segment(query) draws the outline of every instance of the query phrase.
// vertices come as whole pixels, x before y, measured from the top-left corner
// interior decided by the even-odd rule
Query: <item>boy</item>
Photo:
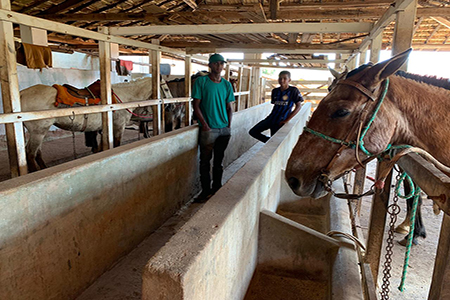
[[[272,90],[271,98],[271,102],[274,106],[272,111],[268,116],[253,127],[249,132],[251,136],[265,143],[271,138],[261,133],[269,128],[272,136],[285,124],[291,119],[300,111],[303,100],[302,96],[297,88],[289,85],[291,78],[290,72],[286,71],[280,72],[278,81],[281,86]],[[295,108],[293,111],[292,108],[295,104]]]

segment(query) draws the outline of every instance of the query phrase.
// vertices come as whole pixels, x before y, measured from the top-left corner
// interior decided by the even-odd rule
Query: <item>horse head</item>
[[[410,49],[386,61],[372,66],[368,66],[355,74],[339,81],[334,89],[321,101],[304,130],[292,152],[286,168],[286,178],[292,190],[299,196],[318,198],[325,195],[330,181],[338,178],[348,171],[358,166],[360,161],[366,161],[385,150],[394,136],[398,121],[392,111],[396,109],[389,100],[390,94],[388,90],[388,77],[396,72],[407,60]],[[383,103],[379,108],[378,113],[369,126],[369,121],[372,117],[379,103]],[[362,147],[358,142],[360,133],[366,131]]]

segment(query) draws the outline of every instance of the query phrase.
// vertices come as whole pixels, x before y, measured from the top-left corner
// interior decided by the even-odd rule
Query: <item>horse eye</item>
[[[350,114],[350,111],[346,109],[340,109],[336,111],[331,115],[331,118],[341,118],[346,116]]]

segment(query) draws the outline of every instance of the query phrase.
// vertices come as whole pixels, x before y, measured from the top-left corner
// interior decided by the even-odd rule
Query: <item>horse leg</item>
[[[37,162],[38,162],[40,166],[45,168],[45,163],[43,162],[41,153],[39,154],[42,143],[45,136],[45,134],[33,132],[30,132],[30,137],[27,143],[26,148],[26,153],[28,168],[30,172],[38,171],[39,169]],[[40,162],[36,161],[37,158]]]
[[[413,201],[413,197],[410,198],[406,200],[407,206],[407,214],[403,222],[395,228],[395,232],[403,234],[408,234],[410,230],[411,222],[410,223],[411,217],[411,213]],[[405,195],[409,194],[411,190],[411,188],[408,181],[404,179],[403,184]]]
[[[84,132],[85,138],[85,143],[86,147],[91,147],[91,151],[94,153],[96,153],[100,151],[97,139],[97,131],[92,131],[88,132]]]
[[[42,157],[42,152],[40,148],[39,148],[36,154],[36,160],[40,168],[40,169],[44,169],[48,167],[47,166],[44,161]]]
[[[424,226],[423,223],[421,211],[422,203],[422,198],[419,194],[418,204],[416,212],[415,223],[414,222],[413,244],[417,246],[418,242],[417,238],[419,237],[426,238],[426,231]],[[414,200],[414,196],[407,199],[408,218],[410,221],[410,217],[412,213],[413,204]],[[405,194],[409,194],[411,190],[411,188],[408,183],[404,184]],[[399,242],[401,245],[406,246],[408,238],[408,234],[404,239]]]

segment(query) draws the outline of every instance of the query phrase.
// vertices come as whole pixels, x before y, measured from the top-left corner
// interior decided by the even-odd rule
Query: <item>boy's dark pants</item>
[[[262,134],[262,132],[268,129],[270,129],[271,136],[272,136],[283,126],[281,125],[280,124],[281,120],[273,120],[268,117],[268,118],[265,119],[256,124],[251,130],[250,128],[249,134],[256,139],[257,139],[265,143],[271,138],[267,136]]]
[[[214,153],[213,170],[213,183],[212,190],[215,192],[222,187],[222,182],[223,167],[222,163],[224,158],[224,153],[231,137],[231,129],[227,127],[217,129],[212,129],[209,131],[202,131],[200,128],[199,146],[200,144],[200,176],[202,191],[207,192],[211,191],[211,182],[210,169],[211,167],[210,162]]]

